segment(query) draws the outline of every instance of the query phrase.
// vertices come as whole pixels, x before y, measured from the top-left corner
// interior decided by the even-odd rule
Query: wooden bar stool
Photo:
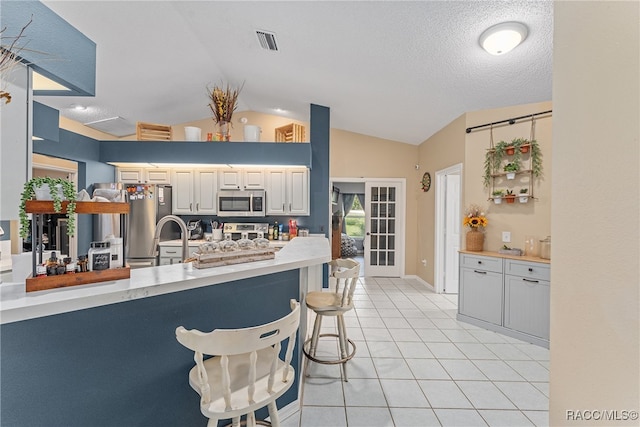
[[[240,416],[247,414],[246,425],[253,427],[256,423],[254,411],[263,407],[268,406],[271,424],[276,427],[280,425],[275,401],[291,387],[295,378],[295,370],[291,365],[291,361],[300,319],[300,306],[297,301],[291,300],[291,313],[280,319],[264,325],[241,329],[219,329],[206,333],[196,330],[187,330],[181,326],[176,329],[176,338],[181,344],[195,352],[194,358],[196,365],[189,371],[189,384],[201,396],[200,407],[202,414],[209,419],[207,426],[217,426],[219,419],[232,419],[232,426],[240,426]],[[284,359],[280,358],[282,343],[288,339]],[[215,356],[203,361],[204,354]],[[270,425],[259,420],[260,425]]]
[[[347,337],[346,329],[343,314],[353,308],[353,295],[359,275],[360,264],[352,259],[337,259],[328,263],[331,269],[329,277],[329,286],[330,292],[309,292],[305,299],[306,306],[317,314],[313,328],[312,337],[305,341],[303,352],[307,358],[305,362],[305,372],[308,372],[308,366],[309,360],[323,364],[341,364],[344,381],[348,381],[346,363],[355,355],[356,349],[355,343]],[[316,357],[319,337],[338,337],[341,358],[332,360],[320,359]],[[324,316],[336,316],[338,334],[320,334],[322,320]]]

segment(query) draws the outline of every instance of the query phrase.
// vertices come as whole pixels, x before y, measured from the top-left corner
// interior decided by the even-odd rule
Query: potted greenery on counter
[[[59,213],[62,209],[62,200],[68,201],[66,212],[67,219],[67,233],[71,238],[75,233],[75,218],[74,216],[76,204],[76,192],[72,182],[62,178],[42,177],[35,177],[25,183],[21,195],[21,201],[19,210],[20,228],[20,235],[23,239],[27,237],[29,228],[29,220],[26,211],[26,200],[32,200],[36,195],[36,190],[45,189],[47,185],[50,195],[44,195],[44,199],[52,200],[54,211]],[[43,200],[42,196],[38,197]]]

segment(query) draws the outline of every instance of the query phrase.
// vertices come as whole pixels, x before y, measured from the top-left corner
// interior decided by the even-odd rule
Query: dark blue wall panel
[[[91,194],[92,190],[90,186],[97,182],[113,182],[115,178],[115,167],[99,161],[99,141],[60,128],[59,134],[60,142],[42,141],[33,141],[33,152],[36,153],[78,162],[78,190],[85,189]],[[78,215],[77,229],[78,247],[78,254],[87,254],[93,236],[92,215]]]
[[[96,56],[96,44],[73,27],[39,1],[2,1],[2,28],[6,27],[6,32],[3,32],[3,45],[5,37],[14,37],[18,35],[21,29],[33,18],[31,23],[23,33],[24,38],[16,47],[25,47],[18,55],[35,70],[72,90],[69,91],[36,91],[33,95],[66,95],[95,96]]]
[[[33,104],[33,136],[41,138],[49,141],[58,142],[59,140],[59,114],[58,110],[34,101]]]
[[[299,270],[294,270],[260,277],[36,319],[2,325],[0,331],[2,339],[0,368],[2,372],[0,426],[114,426],[205,426],[207,422],[199,411],[199,397],[188,385],[188,373],[193,365],[193,353],[179,344],[175,338],[175,328],[181,326],[208,331],[218,328],[241,328],[270,322],[290,312],[289,299],[298,299]],[[281,408],[296,399],[298,385],[297,380],[288,392],[277,401]],[[301,354],[297,346],[293,361],[294,368],[299,371]],[[262,419],[269,415],[263,409],[257,416]]]
[[[277,165],[295,165],[311,167],[311,148],[309,144],[303,143],[294,144],[276,143],[258,143],[244,142],[238,143],[228,142],[178,142],[120,141],[101,141],[100,146],[100,161],[106,162],[178,163],[223,164],[258,165],[266,164]]]

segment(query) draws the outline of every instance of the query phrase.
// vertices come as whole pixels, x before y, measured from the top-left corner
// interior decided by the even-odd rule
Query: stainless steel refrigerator
[[[156,258],[152,254],[152,245],[156,224],[162,217],[172,214],[172,187],[168,185],[122,184],[125,195],[125,200],[130,204],[130,211],[126,218],[126,230],[125,259],[127,264],[132,268],[142,268],[156,265]],[[160,240],[171,240],[180,238],[180,230],[177,224],[171,222],[164,225]],[[106,224],[102,229],[111,228],[119,231],[119,223],[109,227],[108,222],[119,221],[119,219],[111,218],[97,222]],[[94,228],[94,238],[104,235],[104,231],[96,232]],[[104,185],[109,186],[114,184],[95,184],[93,188],[101,188],[95,186]]]

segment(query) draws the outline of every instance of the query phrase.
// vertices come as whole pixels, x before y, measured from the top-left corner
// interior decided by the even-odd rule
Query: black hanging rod
[[[526,115],[508,119],[495,122],[491,123],[488,123],[467,128],[466,129],[466,133],[470,133],[473,130],[485,127],[503,123],[507,123],[511,125],[515,124],[517,120],[528,118],[532,118],[536,116],[552,113],[552,110],[548,110],[542,112]]]

